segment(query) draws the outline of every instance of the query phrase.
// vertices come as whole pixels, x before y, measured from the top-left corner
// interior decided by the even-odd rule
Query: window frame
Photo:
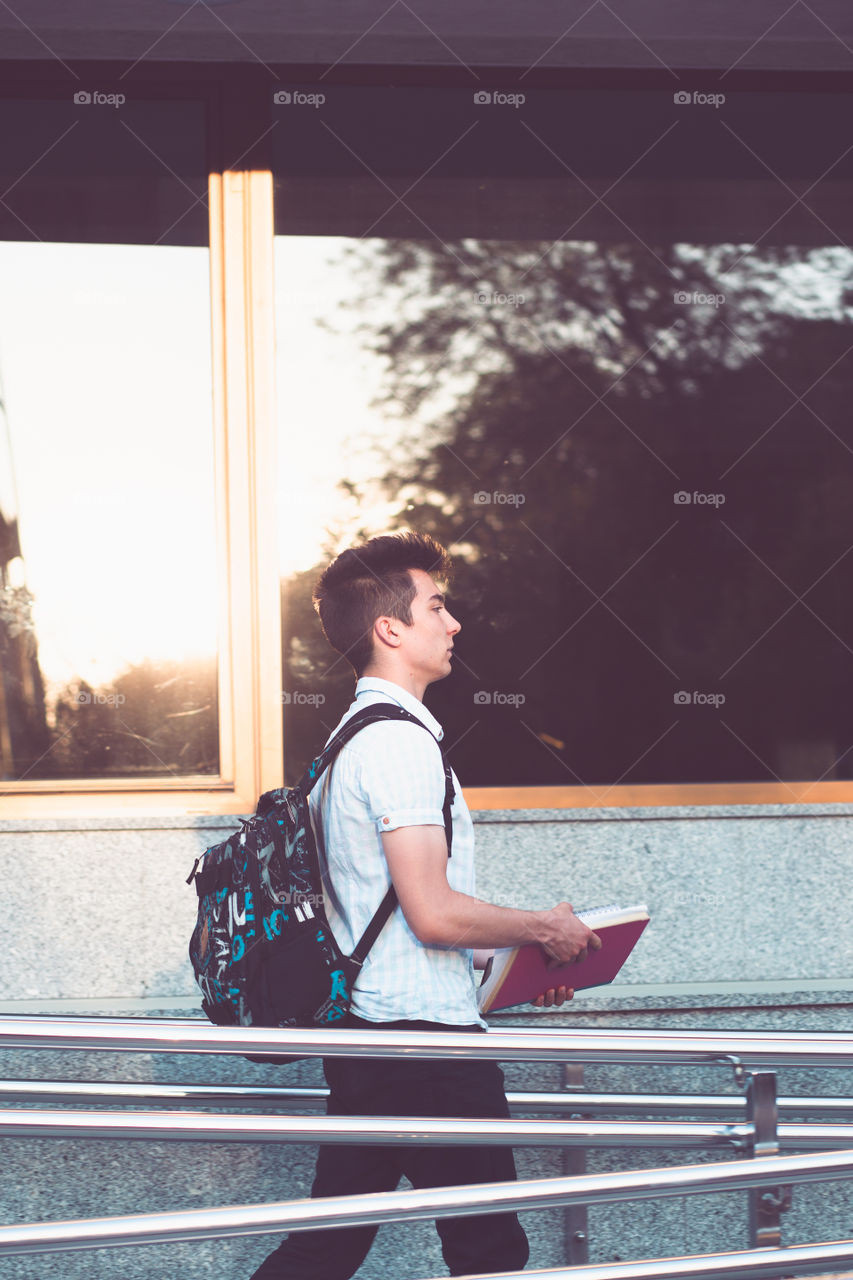
[[[281,785],[283,759],[279,588],[274,539],[268,536],[276,521],[276,432],[268,427],[274,412],[274,341],[272,291],[272,179],[270,167],[228,169],[228,157],[255,159],[242,144],[257,120],[259,101],[245,92],[244,75],[212,78],[208,69],[142,68],[136,84],[144,96],[203,99],[206,105],[212,370],[211,411],[214,452],[216,551],[218,570],[218,685],[220,776],[188,775],[127,780],[121,778],[4,781],[0,786],[0,819],[130,815],[185,816],[250,813],[262,791]],[[53,67],[36,74],[17,65],[3,80],[3,96],[19,98],[67,95],[74,86],[59,80]],[[108,82],[111,74],[99,63],[95,69],[77,68],[81,79]]]

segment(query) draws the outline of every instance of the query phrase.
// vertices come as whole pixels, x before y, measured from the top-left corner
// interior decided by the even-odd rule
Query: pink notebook
[[[645,903],[626,908],[610,906],[581,911],[575,913],[601,938],[602,946],[598,951],[589,950],[586,959],[578,963],[548,969],[548,958],[540,945],[534,944],[496,950],[484,974],[478,993],[479,1009],[484,1014],[531,1002],[548,989],[563,985],[579,990],[612,982],[624,964],[649,921],[649,915]]]

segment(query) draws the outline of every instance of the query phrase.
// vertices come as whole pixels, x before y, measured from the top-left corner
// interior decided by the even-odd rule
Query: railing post
[[[746,1084],[747,1122],[753,1127],[749,1141],[750,1154],[755,1157],[779,1155],[776,1073],[767,1071],[748,1072]],[[754,1188],[749,1191],[749,1241],[751,1246],[777,1248],[781,1247],[781,1214],[791,1206],[792,1186],[771,1187]]]
[[[588,1211],[586,1204],[569,1205],[566,1211],[566,1249],[568,1263],[573,1266],[585,1264],[589,1262]],[[586,1148],[571,1145],[564,1149],[564,1171],[571,1176],[583,1176],[587,1170]],[[572,1091],[582,1089],[584,1084],[584,1065],[567,1063],[562,1066],[562,1082],[565,1089]],[[578,1113],[572,1113],[569,1119],[579,1119],[584,1118]]]

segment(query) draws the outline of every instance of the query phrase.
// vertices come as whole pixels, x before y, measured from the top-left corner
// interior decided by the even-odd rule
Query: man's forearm
[[[601,943],[565,901],[548,910],[536,911],[498,906],[452,889],[447,879],[447,849],[442,828],[428,825],[402,828],[382,837],[393,884],[407,923],[419,941],[425,945],[455,948],[496,948],[538,943],[557,961],[568,963],[581,956],[589,945],[596,949]]]
[[[564,935],[565,925],[559,931],[550,911],[536,911],[498,906],[448,888],[440,908],[422,925],[420,940],[428,944],[455,948],[484,948],[507,947],[536,943],[548,947],[548,943]]]

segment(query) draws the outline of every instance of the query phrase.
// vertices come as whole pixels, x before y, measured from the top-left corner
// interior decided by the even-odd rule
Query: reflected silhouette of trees
[[[346,268],[363,282],[361,340],[385,365],[385,395],[376,413],[405,419],[397,440],[378,440],[376,481],[359,487],[365,506],[378,497],[397,506],[390,525],[432,532],[456,553],[450,604],[463,624],[453,675],[429,691],[427,701],[444,723],[454,765],[468,785],[667,783],[851,777],[851,488],[853,437],[849,417],[853,256],[847,251],[674,246],[649,253],[639,247],[464,241],[445,248],[425,242],[371,243],[352,248]],[[289,781],[317,749],[352,694],[352,675],[342,676],[310,610],[310,591],[320,566],[285,582],[285,688],[327,696],[323,706],[285,707]]]
[[[6,780],[85,778],[148,774],[218,774],[219,766],[217,667],[215,659],[180,662],[144,662],[130,666],[110,683],[95,687],[79,679],[68,683],[53,699],[47,693],[39,661],[31,593],[23,586],[12,587],[4,571],[5,564],[21,555],[16,530],[0,513],[0,558],[4,547],[11,553],[0,564],[0,773]]]
[[[147,660],[130,666],[107,685],[95,688],[83,681],[69,683],[54,702],[54,743],[42,776],[97,778],[124,775],[217,774],[219,769],[218,719],[216,664],[214,658],[183,662]]]
[[[21,548],[17,518],[9,518],[0,509],[0,777],[13,778],[29,771],[49,747],[50,740],[46,717],[44,684],[39,664],[32,614],[32,596],[23,584],[13,582],[9,566],[21,563]]]
[[[96,687],[78,679],[67,683],[52,701],[46,699],[39,671],[38,698],[26,700],[21,693],[23,711],[17,722],[15,772],[9,770],[6,776],[31,780],[204,774],[215,775],[219,773],[219,727],[216,659],[199,659],[192,661],[145,661],[129,666],[111,682]]]

